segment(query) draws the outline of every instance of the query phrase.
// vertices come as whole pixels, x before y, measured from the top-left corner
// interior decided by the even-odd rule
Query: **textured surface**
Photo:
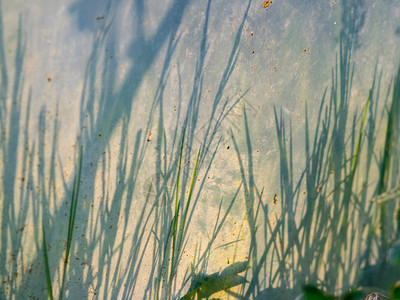
[[[211,251],[206,255],[207,267],[193,272],[210,274],[224,270],[231,262],[248,260],[252,230],[246,200],[254,197],[245,193],[237,152],[242,154],[251,195],[264,188],[263,199],[267,217],[274,227],[281,212],[280,160],[273,108],[281,109],[288,126],[291,118],[293,133],[285,133],[293,144],[293,173],[299,177],[304,167],[305,103],[311,127],[316,123],[324,90],[331,88],[332,71],[338,58],[340,32],[353,39],[352,57],[355,67],[349,112],[359,112],[363,109],[374,75],[374,66],[383,71],[380,94],[383,99],[399,62],[400,44],[400,6],[398,1],[325,1],[276,0],[265,9],[262,1],[108,1],[102,0],[60,1],[4,1],[0,2],[2,23],[1,59],[2,147],[0,166],[2,189],[0,196],[1,226],[0,298],[43,298],[47,294],[42,249],[41,223],[45,224],[54,293],[58,295],[68,222],[77,148],[83,146],[83,170],[67,283],[66,298],[135,299],[154,298],[163,242],[171,222],[182,128],[186,128],[182,173],[182,200],[188,190],[197,151],[201,148],[200,162],[190,212],[190,221],[173,291],[173,295],[186,294],[192,261],[212,242]],[[265,237],[260,229],[257,236],[260,257],[271,236]],[[305,198],[300,198],[296,220],[300,220]],[[252,144],[250,149],[246,140],[245,113]],[[275,264],[279,258],[267,256],[266,269]],[[226,212],[226,219],[214,238],[213,233]],[[263,285],[275,293],[285,293],[282,287],[276,288]],[[261,300],[266,291],[257,293]],[[348,13],[351,24],[345,20]]]

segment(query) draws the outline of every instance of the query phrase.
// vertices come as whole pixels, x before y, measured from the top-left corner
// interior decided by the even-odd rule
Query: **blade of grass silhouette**
[[[169,279],[169,291],[172,284],[173,275],[174,273],[175,263],[175,259],[176,253],[175,255],[178,230],[179,205],[179,187],[181,171],[183,152],[184,139],[185,133],[182,134],[182,139],[181,143],[179,160],[178,171],[177,175],[176,192],[175,205],[173,221],[172,242],[172,248],[171,269]]]
[[[258,277],[263,265],[266,261],[267,255],[269,251],[272,244],[276,243],[273,238],[271,238],[266,245],[263,253],[260,258],[258,263],[255,269],[255,273],[253,275],[246,293],[244,297],[245,299],[249,299],[252,292],[256,284],[256,277]],[[270,236],[274,236],[278,233],[279,229],[279,224],[277,224],[277,225],[273,231],[272,230]]]
[[[166,272],[167,274],[169,266],[167,262],[168,259],[169,261],[169,250],[170,242],[169,240],[173,230],[174,220],[171,220],[167,235],[166,236],[167,241],[165,243],[164,247],[161,248],[165,249],[163,251],[163,257],[160,268],[159,269],[159,277],[158,275],[159,280],[156,283],[156,289],[155,293],[156,299],[159,299],[160,289],[161,282],[164,281],[160,278],[165,277],[169,275],[164,273]]]
[[[226,246],[234,244],[245,240],[244,238],[240,238],[240,239],[235,240],[221,245],[213,249],[214,250],[216,250],[220,248],[226,247]]]
[[[42,223],[43,244],[42,242],[44,261],[45,265],[46,281],[47,286],[48,298],[49,299],[53,300],[54,299],[53,297],[52,284],[50,272],[48,256],[47,249],[47,245],[46,241],[44,225]]]
[[[393,146],[392,139],[394,132],[395,121],[397,117],[398,107],[400,100],[400,66],[393,87],[393,96],[391,105],[390,109],[388,113],[388,121],[387,126],[383,161],[381,167],[380,173],[380,177],[378,185],[378,194],[382,194],[387,190],[388,186],[389,175],[390,169]],[[386,218],[386,208],[385,203],[381,203],[380,206],[381,245],[383,248],[383,252],[387,248],[384,246],[386,242],[385,222]]]
[[[65,286],[66,272],[68,265],[69,256],[71,248],[76,213],[80,184],[81,178],[82,156],[83,151],[83,147],[81,147],[78,157],[78,167],[75,176],[73,187],[71,204],[68,231],[66,252],[64,262],[63,273],[62,278],[62,282],[59,299],[62,300],[64,292]]]
[[[230,133],[233,142],[239,165],[244,191],[245,204],[247,220],[249,226],[250,234],[251,240],[250,238],[249,256],[252,261],[252,273],[255,273],[256,264],[256,260],[258,256],[257,252],[257,248],[256,230],[257,232],[256,217],[257,213],[254,211],[255,193],[254,171],[253,168],[253,155],[252,146],[248,121],[245,106],[243,106],[243,110],[245,131],[246,144],[247,148],[247,173],[245,170],[245,166],[237,143],[231,128]],[[258,278],[256,278],[256,283],[255,287],[258,292],[259,288]]]
[[[293,180],[293,151],[292,124],[290,121],[289,135],[289,139],[286,138],[286,129],[284,120],[281,109],[279,118],[274,106],[274,111],[276,134],[278,139],[279,153],[280,182],[281,198],[280,204],[282,208],[280,218],[282,221],[280,230],[278,231],[279,247],[275,247],[278,258],[280,252],[281,256],[279,263],[278,272],[275,274],[280,276],[280,281],[284,284],[288,282],[287,277],[289,275],[287,271],[282,271],[286,269],[285,264],[287,263],[287,259],[292,259],[292,263],[294,264],[294,257],[289,254],[293,251],[297,251],[299,258],[297,259],[302,260],[302,246],[299,240],[299,229],[295,221],[295,211],[298,207],[293,205],[298,196],[298,188],[302,180],[303,174],[300,178],[299,183],[296,187]],[[289,141],[287,145],[287,140]]]

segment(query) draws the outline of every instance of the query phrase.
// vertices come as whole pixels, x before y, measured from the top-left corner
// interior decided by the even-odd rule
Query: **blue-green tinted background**
[[[377,116],[373,164],[365,186],[363,163],[355,183],[357,191],[369,198],[374,194],[385,140],[387,116],[385,111],[391,102],[391,85],[399,63],[400,43],[400,2],[394,1],[318,1],[276,0],[266,9],[263,1],[103,1],[4,1],[0,2],[1,108],[0,197],[1,223],[0,298],[20,299],[25,298],[43,299],[47,296],[42,244],[42,221],[45,228],[54,295],[59,293],[65,251],[73,181],[79,146],[83,147],[82,177],[67,279],[65,298],[135,299],[180,298],[186,294],[195,274],[220,272],[233,262],[251,260],[245,277],[249,283],[235,287],[235,293],[262,300],[272,289],[283,299],[300,295],[303,283],[319,284],[332,293],[360,285],[368,241],[380,237],[375,224],[355,235],[359,240],[338,251],[344,260],[340,267],[327,253],[336,243],[328,238],[323,245],[305,252],[301,264],[290,246],[294,240],[289,218],[301,227],[309,189],[302,181],[297,191],[299,198],[290,213],[282,203],[285,187],[281,186],[282,167],[274,111],[286,122],[286,142],[291,145],[293,183],[297,184],[306,166],[306,118],[313,139],[318,118],[323,97],[328,105],[336,74],[340,74],[341,48],[350,51],[351,88],[349,92],[347,142],[360,130],[361,118],[374,78]],[[185,136],[180,199],[186,201],[197,151],[202,149],[190,211],[190,224],[186,232],[176,276],[169,291],[163,282],[163,259],[168,256],[168,231],[172,223],[181,136]],[[355,195],[351,203],[354,220],[365,220],[357,205]],[[382,258],[373,241],[369,261],[373,265]],[[349,231],[356,232],[364,222],[349,224]],[[398,171],[391,174],[391,187],[398,182]],[[376,219],[375,208],[370,208],[368,222]],[[282,240],[280,251],[269,242]],[[313,223],[330,223],[328,219],[311,219]],[[212,297],[227,298],[228,294],[222,291]],[[257,220],[252,223],[250,215],[258,213]],[[321,237],[312,233],[310,239],[318,241]],[[317,266],[313,263],[318,255],[321,263]],[[285,215],[289,221],[278,223]],[[327,198],[326,205],[336,206]]]

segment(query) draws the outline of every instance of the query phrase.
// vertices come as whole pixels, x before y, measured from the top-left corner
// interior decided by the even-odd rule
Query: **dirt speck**
[[[272,3],[272,1],[264,1],[264,2],[263,6],[264,4],[264,8],[268,8]]]

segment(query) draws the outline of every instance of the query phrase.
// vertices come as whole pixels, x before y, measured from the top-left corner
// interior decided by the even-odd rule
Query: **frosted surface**
[[[371,197],[379,179],[379,165],[383,152],[387,119],[383,106],[393,98],[389,87],[397,71],[400,49],[400,5],[398,1],[335,1],[275,0],[267,6],[263,1],[144,1],[140,0],[22,1],[0,1],[1,122],[0,201],[1,220],[0,299],[44,299],[47,293],[43,247],[42,223],[45,230],[54,297],[60,293],[73,185],[79,149],[83,147],[82,174],[64,294],[66,299],[132,299],[181,298],[188,292],[197,275],[221,272],[233,263],[249,261],[249,268],[242,275],[249,281],[230,290],[249,298],[265,299],[266,295],[290,299],[300,294],[304,283],[321,284],[332,293],[362,284],[364,259],[370,235],[380,241],[379,234],[354,229],[367,220],[375,220],[378,209],[372,208],[364,215],[358,211],[361,201]],[[327,196],[326,204],[333,207],[326,216],[311,218],[307,215],[309,189],[304,180],[296,187],[306,168],[305,134],[308,125],[312,142],[319,116],[324,120],[325,108],[320,112],[322,98],[329,105],[336,76],[348,66],[352,85],[348,90],[347,127],[343,129],[346,143],[357,140],[364,108],[375,77],[374,103],[376,122],[374,158],[363,154],[355,182],[350,208],[349,234],[341,242],[352,244],[333,253],[343,256],[344,264],[336,268],[327,248],[334,247],[333,235],[327,234],[323,247],[301,240],[306,228],[313,228],[308,239],[318,241],[324,237],[314,224],[299,230],[310,219],[310,224],[329,223],[329,214],[334,214],[334,196]],[[178,168],[183,133],[184,139],[179,192],[180,203],[179,222],[183,220],[197,153],[200,148],[199,162],[180,251],[172,278],[170,261]],[[280,120],[284,120],[286,148],[293,162],[285,176],[277,130]],[[390,186],[399,182],[398,162],[394,157]],[[351,50],[350,62],[341,69],[341,49]],[[371,246],[370,265],[380,260],[378,246]],[[213,298],[227,299],[228,294],[217,287]],[[344,148],[349,162],[355,147],[346,144]],[[352,163],[347,162],[341,175],[344,181]],[[395,225],[386,230],[392,239],[395,235]],[[339,76],[337,93],[345,93]],[[282,183],[281,175],[292,181],[292,186]],[[367,160],[373,160],[370,172],[365,171]],[[315,190],[324,191],[324,184],[316,182]],[[327,183],[326,196],[335,188]],[[295,234],[304,244],[297,248]],[[392,216],[397,206],[390,204]],[[309,211],[325,210],[318,206]],[[320,173],[336,172],[331,168]]]

